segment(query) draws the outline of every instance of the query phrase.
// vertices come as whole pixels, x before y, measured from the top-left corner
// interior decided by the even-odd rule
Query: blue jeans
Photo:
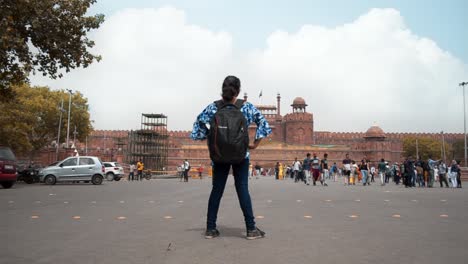
[[[361,170],[362,178],[362,182],[363,184],[367,184],[368,178],[368,171],[366,170]]]
[[[253,230],[256,228],[254,218],[251,199],[248,188],[248,176],[249,160],[247,158],[239,164],[230,164],[214,163],[213,167],[212,188],[208,204],[207,223],[207,230],[216,229],[216,221],[221,199],[223,195],[228,176],[231,166],[232,166],[235,182],[235,186],[241,209],[242,209],[247,230]]]

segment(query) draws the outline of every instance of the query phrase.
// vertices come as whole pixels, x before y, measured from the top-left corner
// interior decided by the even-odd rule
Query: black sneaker
[[[219,236],[220,234],[218,230],[217,229],[214,229],[210,230],[206,230],[205,234],[205,238],[207,239],[211,239]]]
[[[246,239],[251,240],[252,240],[265,237],[265,232],[261,231],[261,230],[257,228],[253,230],[248,230],[247,233]]]

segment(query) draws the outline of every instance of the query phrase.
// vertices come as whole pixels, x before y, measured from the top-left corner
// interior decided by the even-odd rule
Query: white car
[[[112,180],[119,181],[124,175],[124,170],[122,166],[117,162],[103,162],[103,164],[105,168],[105,175],[107,180],[110,181],[114,181]]]

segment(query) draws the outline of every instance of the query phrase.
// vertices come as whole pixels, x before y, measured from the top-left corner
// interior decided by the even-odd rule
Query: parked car
[[[105,168],[101,161],[98,157],[90,156],[79,156],[77,157],[70,157],[51,166],[49,166],[39,171],[40,181],[46,183],[44,184],[53,185],[61,181],[75,182],[84,181],[91,181],[92,184],[96,185],[100,185],[104,178]]]
[[[114,181],[112,180],[119,181],[124,175],[124,170],[122,166],[117,162],[103,162],[104,168],[105,166],[105,171],[106,179],[109,181]]]
[[[17,167],[16,158],[14,154],[10,148],[6,147],[0,146],[0,184],[6,189],[10,188],[16,183],[17,179]]]

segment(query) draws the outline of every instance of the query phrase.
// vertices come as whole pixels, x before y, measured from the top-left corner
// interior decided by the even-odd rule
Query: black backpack
[[[247,122],[244,116],[240,110],[245,101],[238,99],[235,104],[225,103],[223,100],[215,101],[218,110],[210,123],[210,130],[208,136],[208,146],[211,160],[217,163],[224,163],[237,164],[241,162],[245,159],[249,143],[249,139]]]

